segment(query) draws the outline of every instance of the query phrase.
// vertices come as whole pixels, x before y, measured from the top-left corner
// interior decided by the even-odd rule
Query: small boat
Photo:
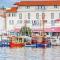
[[[34,36],[33,38],[32,36],[31,45],[35,46],[33,45],[35,45],[36,48],[41,47],[41,48],[46,47],[51,47],[51,43],[50,40],[47,39],[46,41],[46,39],[42,40],[42,36]]]
[[[49,43],[44,44],[42,43],[39,44],[38,42],[36,45],[37,48],[42,47],[40,48],[51,47],[51,44]]]
[[[2,38],[0,44],[1,47],[9,47],[9,45],[10,41],[8,36],[6,35],[2,35]]]
[[[17,36],[19,37],[13,36],[11,38],[10,36],[11,43],[10,41],[10,46],[11,48],[18,47],[24,47],[25,46],[24,41],[24,37],[22,36]]]
[[[3,40],[1,41],[2,47],[9,47],[10,43],[11,42],[7,40]]]
[[[51,37],[51,42],[52,46],[60,46],[60,37],[57,38],[57,36],[53,36],[55,37]]]
[[[32,44],[30,45],[25,45],[25,47],[36,47],[36,44]]]
[[[44,43],[40,42],[42,43],[38,43],[30,44],[26,44],[25,47],[33,47],[40,48],[51,47],[51,43],[46,42],[48,43]]]

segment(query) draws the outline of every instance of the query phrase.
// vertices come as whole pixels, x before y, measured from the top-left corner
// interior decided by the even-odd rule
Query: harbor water
[[[54,46],[56,47],[46,48],[34,48],[28,47],[18,48],[14,48],[4,47],[0,47],[0,60],[60,60],[60,46]]]

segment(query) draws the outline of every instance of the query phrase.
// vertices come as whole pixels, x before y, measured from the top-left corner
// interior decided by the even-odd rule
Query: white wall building
[[[33,32],[36,32],[37,33],[42,30],[42,14],[45,14],[45,19],[44,17],[45,22],[44,27],[45,32],[46,32],[51,35],[51,34],[54,35],[59,34],[60,36],[60,2],[58,1],[20,1],[22,2],[17,2],[14,4],[18,6],[17,7],[13,7],[10,9],[6,11],[7,17],[6,16],[7,26],[7,31],[17,29],[15,28],[20,29],[23,25],[24,27],[24,21],[27,20],[27,26],[31,28]]]
[[[5,14],[6,10],[3,8],[4,9],[0,9],[0,35],[6,30],[5,28],[6,24],[5,26],[6,22],[5,24],[6,21],[5,18]]]

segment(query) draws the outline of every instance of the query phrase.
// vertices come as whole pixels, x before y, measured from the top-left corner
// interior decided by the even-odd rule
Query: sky
[[[5,8],[9,8],[12,7],[15,2],[22,1],[20,0],[0,0],[0,7],[1,9],[4,5]],[[51,0],[43,0],[44,1],[53,1]],[[58,1],[60,0],[52,0],[54,1]],[[41,0],[36,0],[37,1],[43,1]],[[34,0],[32,0],[34,1],[36,1]]]
[[[21,0],[0,0],[0,7],[1,9],[4,5],[5,8],[9,8],[13,6],[14,3],[19,1]]]

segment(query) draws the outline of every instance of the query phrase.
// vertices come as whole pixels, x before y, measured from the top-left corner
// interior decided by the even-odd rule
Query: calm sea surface
[[[1,48],[0,46],[0,60],[60,60],[60,47],[58,45],[57,47],[45,48],[46,49],[40,48],[33,48],[29,47],[19,48],[11,48],[5,47]]]

